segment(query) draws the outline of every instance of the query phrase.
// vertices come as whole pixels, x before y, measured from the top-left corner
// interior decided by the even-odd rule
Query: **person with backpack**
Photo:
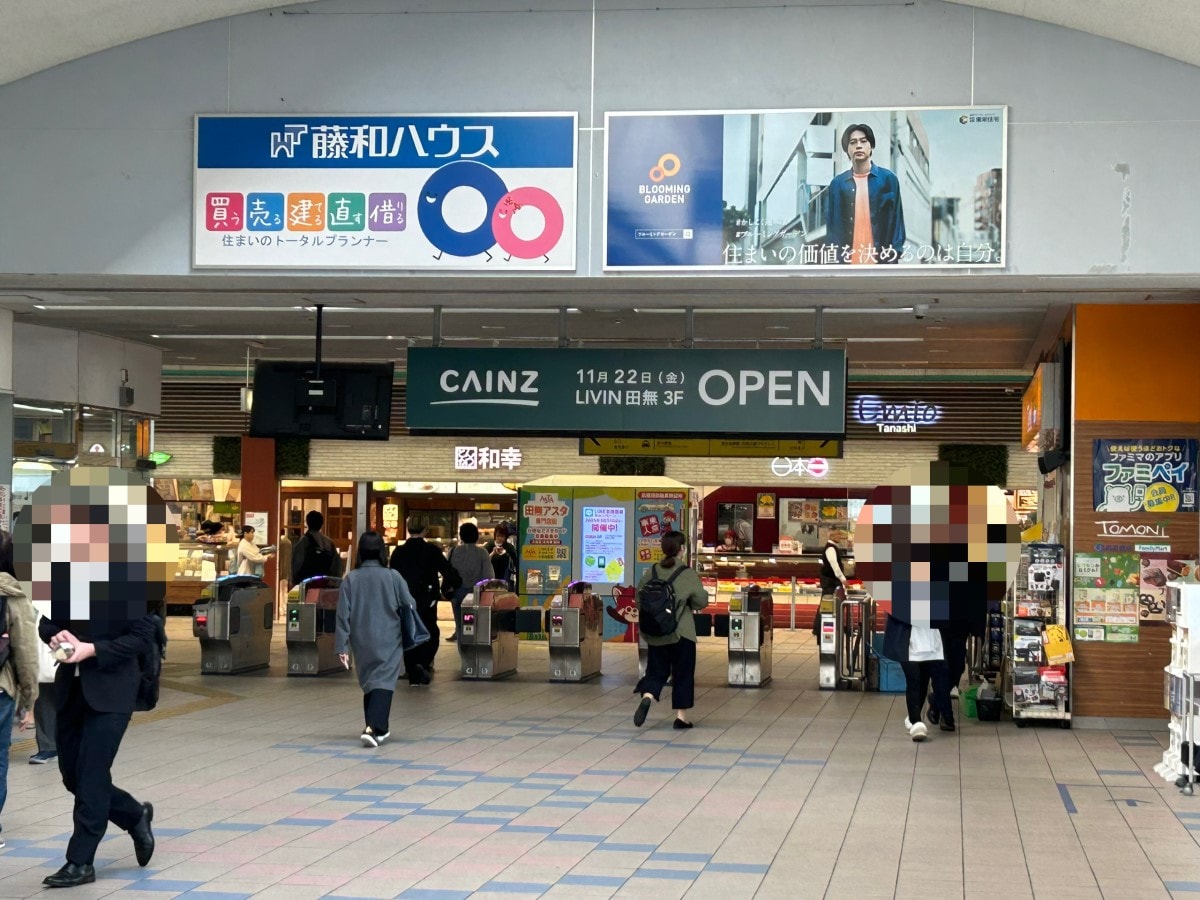
[[[307,531],[293,546],[291,560],[291,579],[288,587],[293,587],[302,581],[319,575],[338,577],[342,574],[342,560],[332,540],[322,533],[324,518],[318,510],[310,510],[305,517]]]
[[[653,700],[657,701],[669,677],[672,690],[672,706],[677,716],[672,726],[677,729],[690,729],[693,725],[686,712],[694,706],[694,687],[697,634],[693,614],[707,607],[709,598],[698,573],[679,558],[686,544],[686,536],[680,531],[669,531],[662,537],[661,546],[664,558],[653,565],[640,581],[638,592],[639,625],[648,647],[646,675],[639,680],[634,692],[642,695],[634,715],[634,725],[643,726]]]
[[[427,542],[424,537],[428,522],[422,515],[411,515],[407,521],[408,539],[394,550],[390,559],[390,568],[399,572],[416,602],[417,612],[431,639],[404,654],[405,671],[411,687],[430,685],[434,661],[439,647],[440,631],[437,619],[437,602],[444,596],[450,598],[461,583],[461,578],[438,546]]]
[[[14,720],[18,721],[20,730],[25,731],[34,724],[33,707],[38,694],[38,660],[37,615],[32,603],[23,591],[15,573],[11,535],[0,530],[0,813],[7,800],[7,779]],[[6,844],[0,831],[0,849]]]

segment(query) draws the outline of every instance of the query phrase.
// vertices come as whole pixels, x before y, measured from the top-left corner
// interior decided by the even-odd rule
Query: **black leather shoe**
[[[151,803],[142,803],[143,815],[137,824],[129,832],[134,844],[135,856],[139,866],[145,867],[150,861],[155,849],[155,839],[151,827],[154,811]]]
[[[48,887],[55,888],[72,887],[95,882],[95,871],[93,866],[89,864],[80,865],[68,862],[55,873],[44,878],[43,884]]]

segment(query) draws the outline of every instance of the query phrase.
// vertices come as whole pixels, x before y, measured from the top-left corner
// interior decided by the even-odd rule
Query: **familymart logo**
[[[439,385],[443,394],[452,395],[450,399],[435,400],[429,405],[485,405],[537,407],[540,403],[538,381],[541,372],[534,370],[473,370],[446,369],[440,374]]]

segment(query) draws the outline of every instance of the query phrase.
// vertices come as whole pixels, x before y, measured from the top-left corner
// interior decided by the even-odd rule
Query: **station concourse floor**
[[[605,646],[602,678],[586,684],[549,684],[544,644],[522,643],[518,675],[496,683],[461,681],[455,645],[443,643],[431,687],[396,689],[389,742],[374,750],[360,746],[362,695],[353,675],[286,678],[283,630],[277,623],[271,670],[231,677],[199,676],[199,649],[187,618],[172,618],[162,701],[154,712],[136,714],[115,766],[115,781],[155,807],[156,853],[147,869],[137,868],[128,836],[110,829],[97,857],[97,883],[67,890],[65,897],[354,898],[560,897],[737,898],[1145,898],[1200,895],[1200,793],[1188,798],[1153,773],[1166,731],[1061,730],[959,719],[960,729],[915,745],[903,730],[904,695],[818,691],[813,641],[806,632],[776,632],[774,682],[764,690],[726,687],[724,641],[701,640],[694,730],[674,730],[668,701],[655,707],[641,730],[632,725],[638,654],[632,645]],[[14,744],[0,858],[0,897],[31,897],[63,860],[72,808],[53,765],[27,766],[34,742],[21,733]]]

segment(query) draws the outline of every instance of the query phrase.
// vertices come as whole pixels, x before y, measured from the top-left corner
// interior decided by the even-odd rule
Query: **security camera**
[[[925,318],[928,312],[928,305],[924,304],[919,304],[914,307],[914,312],[915,318],[919,320]]]

